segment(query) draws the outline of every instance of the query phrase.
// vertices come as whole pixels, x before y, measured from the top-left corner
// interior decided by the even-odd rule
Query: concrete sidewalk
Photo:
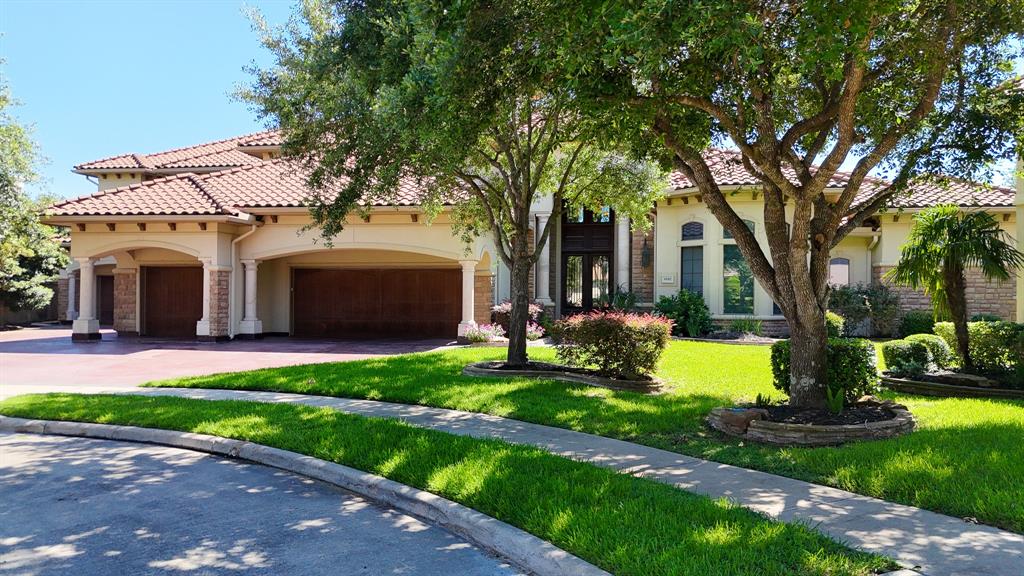
[[[820,485],[713,462],[617,440],[483,414],[393,403],[268,392],[188,389],[138,389],[131,394],[184,397],[208,400],[242,400],[299,404],[329,408],[358,415],[401,419],[411,424],[455,434],[486,438],[499,438],[513,443],[534,445],[554,453],[644,477],[716,498],[724,497],[779,520],[804,522],[851,546],[888,556],[928,576],[983,575],[1001,576],[1024,573],[1024,536],[904,505],[896,504]]]

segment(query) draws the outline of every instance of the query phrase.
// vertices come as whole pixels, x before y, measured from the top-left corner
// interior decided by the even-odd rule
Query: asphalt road
[[[112,441],[19,434],[0,434],[0,574],[73,574],[77,576],[130,574],[361,575],[509,575],[519,572],[449,532],[322,483],[279,470],[180,449]]]

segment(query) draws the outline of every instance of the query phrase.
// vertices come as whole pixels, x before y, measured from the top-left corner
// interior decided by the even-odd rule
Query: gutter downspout
[[[236,278],[238,269],[237,264],[237,244],[242,240],[255,233],[259,226],[259,222],[253,222],[249,231],[232,240],[231,247],[231,261],[232,267],[229,279],[229,338],[233,339],[235,335],[235,323],[236,317],[235,292]]]

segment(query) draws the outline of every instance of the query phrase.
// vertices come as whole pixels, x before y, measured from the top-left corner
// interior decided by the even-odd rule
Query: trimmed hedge
[[[656,369],[658,360],[669,342],[672,330],[672,319],[646,314],[595,311],[588,314],[579,314],[555,323],[552,330],[556,343],[556,349],[559,359],[571,365],[581,367],[593,367],[604,376],[637,379],[652,374]]]
[[[853,403],[864,395],[875,393],[878,389],[879,378],[877,373],[875,349],[871,342],[865,339],[853,338],[829,338],[827,346],[827,374],[828,386],[834,392],[842,389],[847,404]],[[775,388],[789,395],[790,381],[790,340],[782,340],[772,345],[771,362]]]
[[[883,343],[881,347],[881,352],[889,372],[897,376],[912,377],[919,376],[928,370],[932,362],[932,355],[927,345],[923,342],[906,339],[907,340],[896,340]]]
[[[825,315],[825,319],[828,338],[840,338],[846,336],[845,329],[845,321],[843,317],[836,313],[828,310]]]
[[[935,323],[934,313],[930,310],[926,311],[920,310],[910,310],[904,314],[900,320],[899,331],[900,336],[904,338],[911,335],[918,334],[932,334]]]
[[[918,342],[924,345],[929,351],[931,361],[937,368],[942,369],[947,368],[952,363],[954,356],[950,347],[942,337],[934,334],[912,334],[903,339],[906,341]]]
[[[968,323],[969,348],[973,362],[978,370],[1018,388],[1024,388],[1024,324],[1003,321],[995,322],[980,321]],[[959,360],[959,356],[954,328],[952,322],[940,322],[935,324],[935,333],[944,339]]]

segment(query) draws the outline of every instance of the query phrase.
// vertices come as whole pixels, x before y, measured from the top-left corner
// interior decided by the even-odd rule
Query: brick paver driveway
[[[31,392],[47,392],[73,388],[78,392],[90,387],[98,389],[131,388],[150,380],[251,369],[321,362],[353,360],[435,349],[448,344],[443,340],[401,340],[319,341],[272,337],[254,341],[236,341],[217,343],[137,339],[118,339],[115,333],[105,329],[102,341],[73,343],[67,327],[52,327],[0,332],[0,398]]]

